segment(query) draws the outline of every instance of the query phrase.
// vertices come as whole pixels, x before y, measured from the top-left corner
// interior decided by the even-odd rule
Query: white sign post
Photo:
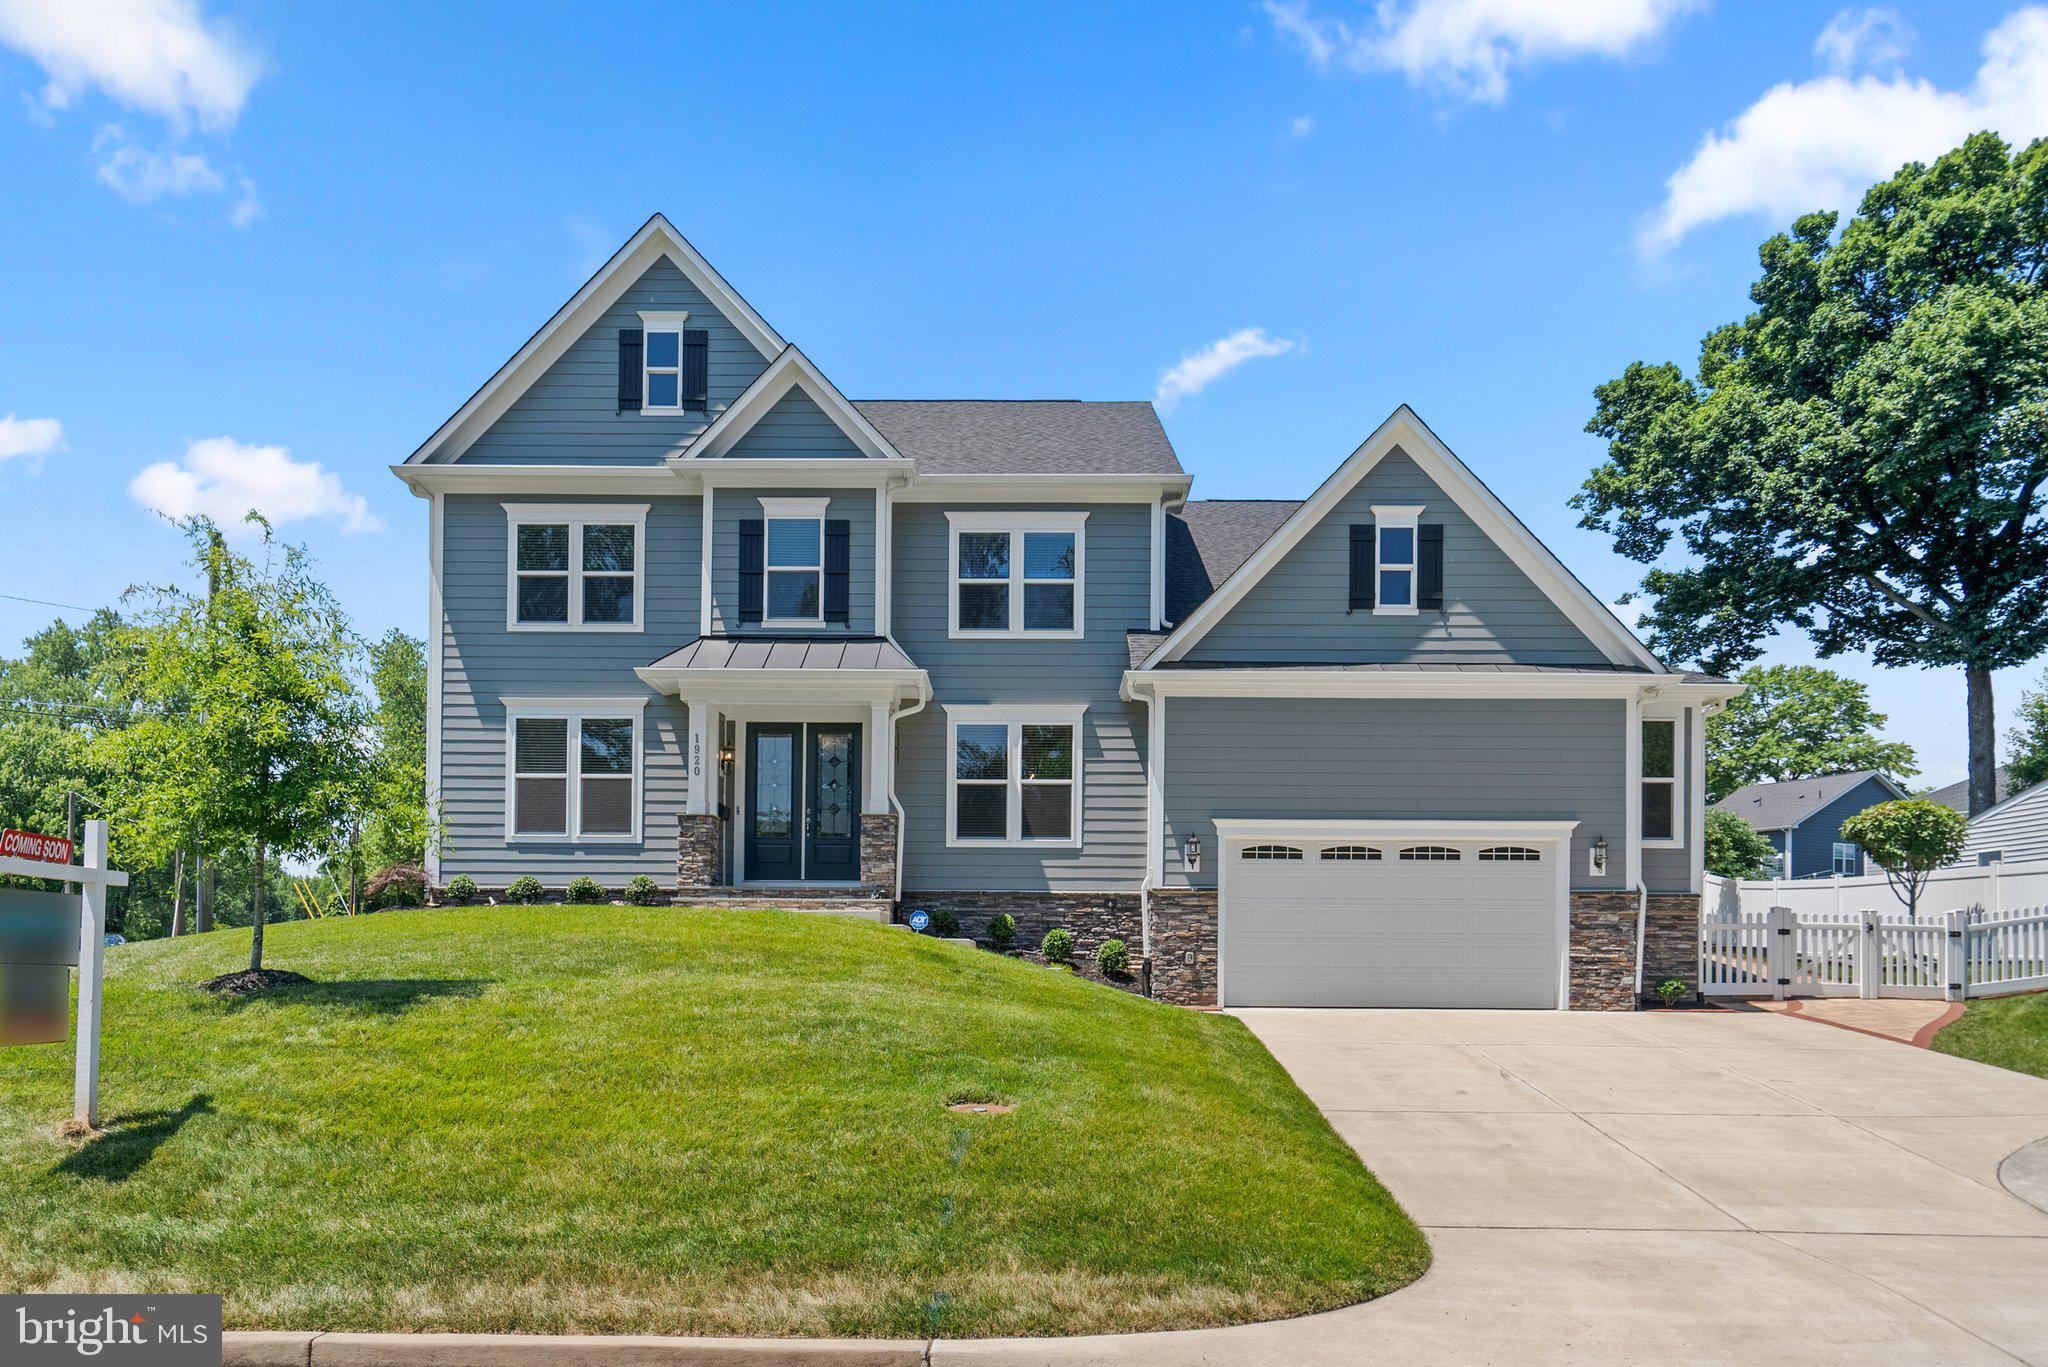
[[[0,849],[0,875],[62,880],[80,886],[77,1025],[73,1124],[98,1129],[98,1085],[107,892],[108,887],[128,885],[128,874],[109,867],[109,828],[103,819],[86,822],[83,864],[70,865],[68,842],[54,842],[50,848],[36,848],[18,841]],[[57,845],[62,845],[62,863],[51,857],[57,854]],[[31,857],[16,850],[30,850],[41,857]],[[49,837],[31,837],[27,839],[54,840]]]

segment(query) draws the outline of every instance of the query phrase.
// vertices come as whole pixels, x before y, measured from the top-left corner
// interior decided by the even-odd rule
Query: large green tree
[[[2044,674],[2040,684],[2035,691],[2023,691],[2016,724],[2008,734],[2008,767],[2011,792],[2016,792],[2048,780],[2048,674]]]
[[[1870,707],[1867,685],[1836,672],[1811,665],[1750,666],[1736,677],[1748,690],[1707,721],[1706,763],[1709,798],[1716,800],[1745,785],[1874,768],[1901,785],[1918,771],[1914,750],[1904,742],[1886,741],[1879,735],[1888,718]]]
[[[434,823],[428,804],[425,775],[427,674],[423,642],[394,628],[369,649],[370,681],[376,698],[371,720],[372,746],[368,812],[364,827],[364,852],[376,867],[422,863],[434,836]]]
[[[133,843],[160,858],[183,846],[214,855],[244,847],[253,854],[251,971],[261,971],[270,859],[324,851],[362,784],[366,711],[356,683],[362,649],[332,593],[314,576],[302,549],[278,546],[267,525],[251,517],[261,531],[261,561],[234,554],[204,518],[182,523],[210,590],[198,594],[176,585],[144,589],[131,631],[131,677],[141,712],[131,724],[102,736],[96,750],[115,778],[115,802]]]
[[[1930,165],[1910,164],[1868,192],[1846,225],[1833,213],[1809,213],[1763,245],[1752,313],[1707,335],[1695,374],[1638,362],[1597,390],[1598,409],[1587,429],[1608,440],[1608,456],[1574,501],[1587,527],[1611,533],[1620,552],[1650,567],[1642,584],[1654,603],[1644,619],[1658,648],[1720,672],[1741,666],[1784,624],[1805,630],[1823,656],[1865,649],[1882,666],[1960,667],[1965,675],[1971,811],[1993,802],[1995,727],[1991,671],[2030,661],[2048,646],[2048,279],[2048,140],[2013,155],[1997,136],[1983,132]]]

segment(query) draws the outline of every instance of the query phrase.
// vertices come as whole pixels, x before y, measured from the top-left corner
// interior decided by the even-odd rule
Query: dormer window
[[[1375,562],[1375,613],[1379,615],[1413,615],[1417,609],[1418,551],[1418,523],[1422,508],[1418,506],[1393,507],[1377,506],[1372,508],[1376,533]]]
[[[708,330],[685,327],[688,313],[642,312],[637,338],[631,329],[621,335],[621,370],[637,364],[637,375],[621,375],[622,402],[628,394],[638,399],[637,407],[644,413],[704,412],[708,410]]]

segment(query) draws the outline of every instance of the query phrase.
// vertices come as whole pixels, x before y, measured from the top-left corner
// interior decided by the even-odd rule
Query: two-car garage
[[[1220,821],[1219,989],[1224,1006],[1555,1008],[1565,989],[1570,822],[1446,823]]]

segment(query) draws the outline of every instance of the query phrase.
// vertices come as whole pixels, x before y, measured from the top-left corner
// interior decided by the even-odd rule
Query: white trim
[[[1710,702],[1740,693],[1742,685],[1665,682],[1670,678],[1627,673],[1545,674],[1504,671],[1472,673],[1427,670],[1265,669],[1141,669],[1125,671],[1122,695],[1282,698],[1302,697],[1555,698],[1634,698],[1651,691],[1665,698]]]
[[[645,695],[633,697],[551,698],[534,697],[504,699],[504,840],[509,844],[628,844],[641,843],[646,760]],[[581,834],[581,727],[585,721],[629,720],[632,726],[631,829],[625,833]],[[521,719],[561,720],[565,723],[566,774],[565,832],[558,834],[516,831],[516,724]]]
[[[849,670],[676,668],[640,666],[633,673],[657,693],[717,704],[728,717],[751,705],[868,705],[877,701],[929,699],[931,692],[928,674],[922,670],[853,669]]]
[[[1641,880],[1641,781],[1641,733],[1640,729],[1641,705],[1639,697],[1631,696],[1624,701],[1624,774],[1625,788],[1623,796],[1624,822],[1621,887],[1633,890]]]
[[[1161,631],[1165,620],[1166,554],[1165,501],[1163,497],[1151,504],[1149,520],[1149,605],[1150,631]]]
[[[683,387],[686,347],[683,327],[689,316],[687,312],[659,312],[641,311],[639,315],[642,325],[641,405],[638,412],[643,415],[669,416],[692,411]],[[654,366],[648,354],[649,337],[656,333],[675,333],[677,353],[674,366]],[[676,402],[672,404],[655,404],[651,397],[651,378],[657,374],[673,374],[676,385]],[[708,412],[708,405],[695,411]]]
[[[830,499],[826,497],[792,498],[783,497],[760,497],[758,501],[761,507],[764,518],[792,520],[822,520],[827,515]]]
[[[1690,778],[1687,789],[1691,856],[1689,863],[1690,891],[1703,892],[1706,800],[1704,780],[1705,776],[1705,728],[1708,711],[1706,707],[1688,708]]]
[[[830,500],[826,498],[763,498],[758,499],[763,513],[761,626],[765,628],[816,627],[825,625],[824,581],[827,537],[826,514]],[[771,580],[776,572],[787,574],[814,574],[817,586],[815,616],[770,616]],[[809,523],[816,527],[817,558],[814,564],[775,564],[769,553],[771,523],[775,521]]]
[[[644,631],[648,504],[542,504],[502,503],[507,522],[506,599],[506,631],[520,633],[638,633]],[[583,619],[583,579],[588,572],[583,565],[583,536],[590,525],[629,525],[634,528],[633,611],[631,621],[586,623]],[[560,575],[567,583],[568,619],[561,622],[525,622],[518,617],[518,587],[522,574]],[[567,570],[560,572],[521,571],[518,566],[518,531],[523,526],[547,526],[562,525],[568,529]],[[624,576],[600,573],[600,577],[613,578]]]
[[[1416,616],[1419,611],[1419,582],[1420,552],[1419,519],[1424,510],[1424,505],[1374,505],[1370,508],[1374,518],[1374,553],[1372,586],[1375,616]],[[1408,574],[1406,602],[1392,605],[1387,602],[1383,584],[1384,556],[1381,549],[1382,539],[1388,530],[1407,530],[1410,534],[1410,553],[1407,562],[1390,567]]]
[[[1163,885],[1165,860],[1164,839],[1164,789],[1167,754],[1166,741],[1166,697],[1147,697],[1142,700],[1147,706],[1146,783],[1148,850],[1146,864],[1147,887]]]
[[[658,260],[667,257],[764,358],[776,357],[788,345],[661,214],[655,214],[454,414],[406,460],[407,465],[454,460],[499,417]]]
[[[1599,598],[1591,593],[1405,405],[1400,406],[1237,571],[1145,658],[1141,669],[1180,659],[1298,544],[1384,456],[1397,446],[1404,450],[1465,514],[1506,554],[1615,665],[1669,674]]]
[[[1556,878],[1558,958],[1556,1010],[1570,1009],[1570,869],[1573,833],[1581,823],[1574,821],[1415,820],[1215,818],[1211,823],[1217,835],[1217,1002],[1228,1009],[1225,917],[1228,913],[1228,879],[1233,860],[1229,857],[1231,843],[1269,839],[1312,841],[1394,841],[1436,837],[1463,842],[1499,840],[1549,845]]]
[[[443,762],[444,653],[443,574],[445,499],[440,492],[429,493],[429,567],[427,663],[428,667],[428,692],[426,720],[426,797],[429,816],[439,825]],[[429,884],[439,886],[441,879],[440,831],[436,830],[429,842],[426,858],[426,870]]]
[[[1688,794],[1688,747],[1685,729],[1685,709],[1663,704],[1652,704],[1641,707],[1637,718],[1638,736],[1642,725],[1649,723],[1673,725],[1673,774],[1667,779],[1639,774],[1639,803],[1641,785],[1653,782],[1668,782],[1672,791],[1672,837],[1660,839],[1643,836],[1642,843],[1644,849],[1675,850],[1686,848],[1686,834],[1689,828],[1689,814],[1683,804]],[[1639,750],[1638,767],[1640,772],[1641,755]]]
[[[873,612],[876,634],[886,639],[891,635],[893,615],[893,505],[890,488],[884,487],[876,491],[873,499],[875,516],[874,599]]]
[[[427,497],[443,492],[481,495],[598,496],[653,496],[687,494],[695,491],[695,481],[678,478],[677,472],[665,465],[622,466],[593,464],[579,465],[542,464],[522,465],[499,464],[435,465],[398,465],[387,467],[418,496]]]
[[[689,311],[661,311],[639,310],[638,314],[644,331],[650,330],[663,331],[682,331],[690,316]]]
[[[1007,848],[1040,849],[1080,848],[1082,842],[1085,727],[1086,704],[1016,705],[946,705],[946,843],[949,848]],[[1003,839],[965,838],[957,833],[957,732],[961,725],[1000,725],[1007,729],[1005,777],[1007,835]],[[1070,835],[1061,839],[1027,839],[1022,836],[1022,729],[1028,725],[1071,727],[1072,771],[1070,786]],[[969,780],[989,787],[994,781]]]
[[[797,347],[787,346],[765,369],[706,429],[677,460],[697,461],[721,458],[791,390],[801,387],[867,458],[910,464]]]
[[[947,566],[949,640],[1075,640],[1085,636],[1086,564],[1086,511],[965,511],[948,509],[945,514],[949,524]],[[1008,561],[1008,628],[993,630],[960,627],[959,539],[962,532],[1008,534],[1012,540]],[[1064,583],[1068,580],[1027,580],[1022,538],[1031,533],[1069,534],[1074,538],[1075,562],[1072,580],[1073,621],[1070,628],[1024,628],[1027,583]],[[969,583],[995,583],[1004,581],[978,580]]]
[[[715,532],[714,521],[714,488],[707,485],[701,491],[701,524],[699,554],[700,568],[700,636],[711,636],[713,627],[713,548]]]

